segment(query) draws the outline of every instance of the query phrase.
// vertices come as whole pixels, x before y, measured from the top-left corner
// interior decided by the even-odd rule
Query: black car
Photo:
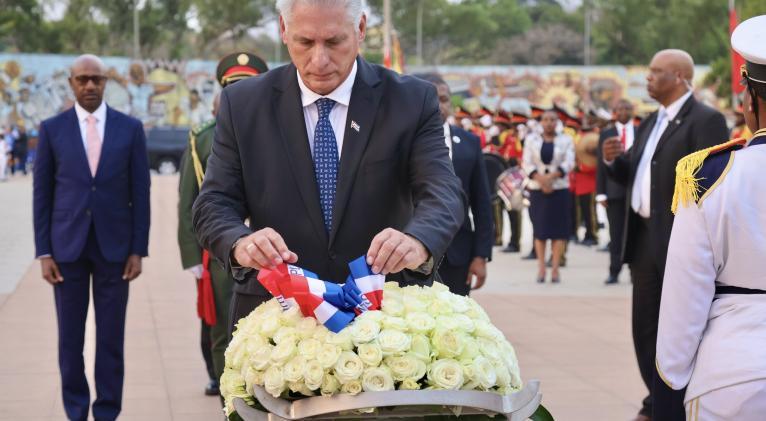
[[[183,127],[156,127],[146,130],[147,140],[147,150],[150,169],[154,169],[161,174],[172,174],[178,171],[182,156],[188,146],[189,134],[189,128]]]

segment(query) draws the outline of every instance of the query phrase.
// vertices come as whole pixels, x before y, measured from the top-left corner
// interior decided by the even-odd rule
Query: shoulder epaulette
[[[207,121],[192,128],[192,135],[196,136],[200,134],[202,132],[214,126],[216,122],[215,118]]]
[[[712,189],[718,185],[730,167],[734,155],[733,152],[745,146],[747,139],[739,138],[692,153],[679,160],[676,167],[675,188],[671,210],[675,214],[679,205],[687,206],[691,203],[699,203]]]

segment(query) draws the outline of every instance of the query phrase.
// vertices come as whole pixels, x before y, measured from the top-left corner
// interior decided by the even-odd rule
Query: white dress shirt
[[[319,117],[318,107],[315,103],[319,98],[329,98],[336,102],[329,115],[329,119],[335,135],[338,151],[338,159],[340,160],[345,132],[348,111],[352,90],[357,72],[357,63],[354,62],[353,68],[344,82],[339,85],[336,89],[327,95],[323,96],[311,91],[304,83],[299,73],[296,71],[297,76],[300,89],[304,116],[310,149],[313,157],[314,149],[314,138],[315,130]]]
[[[633,145],[635,137],[635,127],[634,125],[630,120],[627,124],[623,124],[618,121],[615,122],[615,127],[617,131],[617,136],[620,137],[622,136],[623,127],[625,130],[626,137],[625,146],[625,150],[629,149]]]
[[[75,109],[79,125],[83,145],[87,153],[87,143],[86,139],[87,125],[87,117],[92,115],[78,104],[80,103],[75,103]],[[99,136],[99,140],[103,143],[104,139],[106,116],[107,107],[105,102],[100,103],[102,104],[91,114],[96,118],[96,125]]]
[[[449,152],[450,159],[452,159],[452,139],[450,126],[448,122],[445,122],[443,127],[445,139],[445,142],[448,148]]]
[[[691,97],[693,91],[688,91],[687,93],[667,107],[661,106],[658,111],[658,119],[651,133],[641,157],[632,189],[631,200],[631,206],[634,211],[644,218],[649,218],[651,214],[651,173],[650,166],[659,141],[668,126],[669,121],[674,120],[686,101]],[[659,116],[665,116],[660,120]]]

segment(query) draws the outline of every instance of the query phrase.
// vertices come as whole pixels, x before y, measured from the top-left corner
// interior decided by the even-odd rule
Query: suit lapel
[[[74,106],[70,109],[69,124],[69,131],[74,134],[71,138],[71,149],[78,158],[79,162],[77,167],[82,169],[86,173],[88,178],[92,178],[87,157],[87,153],[85,147],[77,115]]]
[[[655,110],[646,121],[644,129],[640,133],[636,128],[634,132],[634,143],[632,147],[633,151],[631,154],[631,170],[632,176],[636,175],[642,155],[656,123],[657,113]]]
[[[381,96],[380,90],[376,89],[379,79],[373,68],[362,59],[357,59],[358,66],[356,79],[353,87],[346,120],[335,201],[333,211],[333,223],[329,243],[331,246],[344,216],[345,210],[356,176],[357,171],[372,132],[375,119]]]
[[[285,67],[283,71],[281,84],[275,84],[272,102],[278,126],[282,136],[282,143],[286,149],[288,160],[288,167],[292,170],[301,197],[316,232],[323,244],[328,244],[328,237],[325,231],[318,190],[314,170],[314,166],[307,135],[300,91],[297,80],[296,68],[292,64]]]
[[[660,138],[656,147],[655,154],[666,144],[668,139],[672,136],[675,131],[684,124],[685,119],[689,111],[693,105],[695,101],[693,94],[684,104],[675,118],[669,121],[667,127]]]
[[[103,172],[108,164],[108,160],[111,155],[116,142],[118,141],[116,137],[119,132],[117,127],[118,123],[117,119],[117,115],[115,111],[108,107],[107,108],[104,133],[104,137],[102,140],[102,145],[101,152],[97,166],[96,177]]]

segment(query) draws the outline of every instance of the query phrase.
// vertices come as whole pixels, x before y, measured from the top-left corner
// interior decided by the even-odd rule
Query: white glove
[[[194,266],[187,269],[187,272],[191,273],[195,278],[195,279],[199,279],[202,277],[203,271],[203,265],[199,264]]]

